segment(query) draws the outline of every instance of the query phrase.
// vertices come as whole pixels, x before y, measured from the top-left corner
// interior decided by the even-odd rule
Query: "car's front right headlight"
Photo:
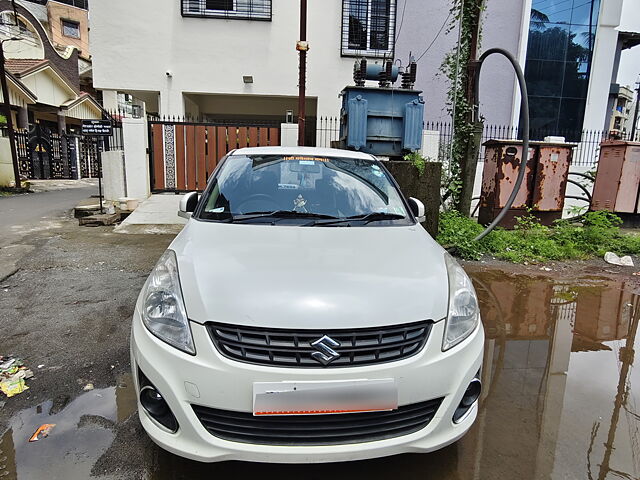
[[[480,314],[478,302],[475,290],[470,279],[462,268],[452,256],[445,252],[445,261],[447,269],[449,284],[449,304],[442,350],[445,351],[453,347],[461,342],[471,334],[476,328],[480,320]]]
[[[143,322],[149,331],[161,340],[186,353],[195,354],[195,349],[182,294],[179,277],[176,255],[172,250],[167,250],[161,257],[148,278],[143,289],[141,314]]]

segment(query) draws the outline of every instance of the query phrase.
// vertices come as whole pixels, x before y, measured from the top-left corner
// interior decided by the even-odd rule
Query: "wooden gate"
[[[150,140],[150,175],[152,192],[175,191],[201,191],[205,189],[208,178],[216,167],[219,160],[230,151],[238,148],[264,146],[280,146],[280,127],[275,125],[240,125],[149,120]]]

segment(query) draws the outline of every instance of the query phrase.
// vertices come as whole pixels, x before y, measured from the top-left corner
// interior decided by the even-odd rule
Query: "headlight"
[[[447,269],[449,282],[449,298],[448,315],[446,320],[445,333],[443,341],[443,351],[447,350],[461,342],[471,334],[475,329],[479,322],[480,316],[477,298],[472,282],[457,261],[447,253],[445,253],[445,261]]]
[[[143,289],[142,320],[149,331],[160,339],[180,350],[190,354],[195,354],[195,349],[182,295],[179,278],[176,256],[172,250],[167,250],[162,256],[151,273]]]

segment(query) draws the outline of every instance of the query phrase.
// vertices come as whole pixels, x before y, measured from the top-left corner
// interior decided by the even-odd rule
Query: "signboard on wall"
[[[112,136],[113,133],[111,120],[82,120],[81,134],[84,136]]]

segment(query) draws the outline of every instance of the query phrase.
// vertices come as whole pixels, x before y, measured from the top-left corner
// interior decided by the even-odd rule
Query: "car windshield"
[[[224,162],[207,191],[207,197],[198,217],[206,220],[260,222],[276,224],[328,225],[405,225],[414,223],[408,214],[401,196],[385,169],[374,159],[347,158],[291,155],[232,155]]]

